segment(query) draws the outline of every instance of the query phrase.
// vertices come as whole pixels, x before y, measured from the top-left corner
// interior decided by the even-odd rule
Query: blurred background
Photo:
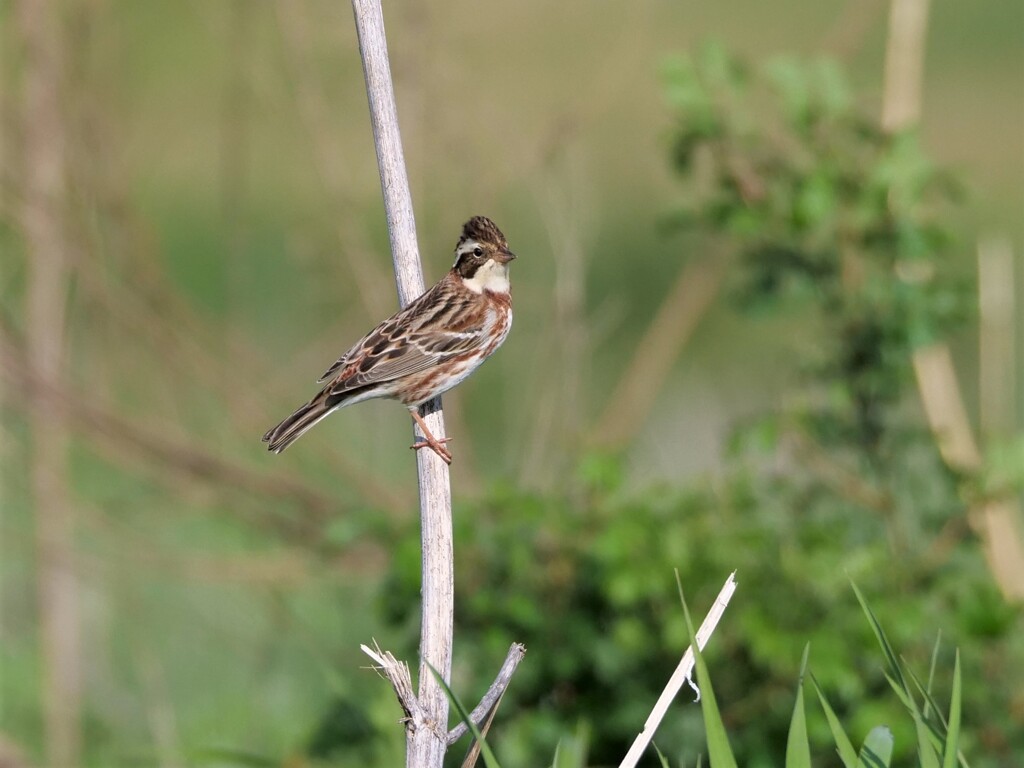
[[[385,3],[390,51],[427,283],[448,270],[461,224],[475,213],[494,218],[519,256],[512,273],[516,328],[498,355],[443,401],[455,459],[457,605],[454,686],[467,703],[479,699],[514,640],[530,648],[494,724],[494,743],[509,765],[547,765],[560,738],[588,743],[589,765],[617,765],[686,645],[672,568],[678,568],[692,611],[702,614],[730,571],[738,568],[739,591],[710,652],[711,672],[743,765],[779,764],[804,643],[811,641],[810,666],[856,738],[881,721],[895,728],[898,752],[913,748],[848,583],[856,581],[922,678],[940,634],[939,671],[959,646],[965,670],[965,751],[977,766],[1009,766],[1024,750],[1024,568],[1019,501],[1024,465],[1020,423],[1020,254],[1024,236],[1024,6],[1011,0],[976,3],[858,0],[697,3]],[[0,764],[15,766],[400,765],[404,743],[394,696],[358,649],[372,638],[401,658],[415,659],[418,635],[418,520],[410,419],[398,404],[376,401],[337,413],[280,457],[266,454],[259,435],[314,393],[314,381],[351,343],[397,307],[360,62],[349,4],[322,0],[63,0],[0,1],[0,244],[2,455],[0,510]],[[656,740],[673,765],[695,760],[703,740],[696,708],[679,703]],[[823,766],[831,756],[824,719],[816,712],[809,723]]]

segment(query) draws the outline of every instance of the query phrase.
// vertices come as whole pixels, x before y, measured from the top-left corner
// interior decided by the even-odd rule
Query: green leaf
[[[899,681],[886,671],[885,677],[889,684],[900,700],[909,711],[914,711],[916,704],[907,689]],[[905,678],[903,682],[905,685]]]
[[[794,708],[787,740],[785,768],[810,768],[811,764],[810,750],[807,732],[803,693],[803,680],[807,665],[810,643],[805,645],[802,658]]]
[[[938,750],[940,741],[939,732],[936,725],[928,721],[923,717],[909,688],[901,688],[895,679],[887,674],[887,679],[900,700],[908,710],[913,720],[918,743],[918,755],[921,768],[939,768]],[[928,696],[923,689],[913,672],[907,669],[915,683],[927,700]],[[902,684],[907,685],[905,676]]]
[[[934,698],[908,666],[907,670],[912,680],[922,694],[925,700],[926,707],[934,711],[938,721],[928,718],[924,719],[925,724],[928,728],[930,742],[937,752],[945,750],[945,742],[948,738],[948,725],[942,710]],[[959,763],[964,768],[968,768],[968,762],[962,753],[958,753]],[[933,667],[935,663],[933,659]]]
[[[941,642],[941,630],[937,634],[931,657],[927,685],[924,691],[925,701],[924,717],[929,717],[929,705],[933,704],[931,697],[931,693]],[[935,708],[936,713],[941,719],[941,711]]]
[[[796,223],[802,227],[813,228],[819,225],[826,219],[834,214],[836,206],[836,193],[833,181],[827,173],[820,171],[809,176],[798,189],[793,204],[793,215]]]
[[[915,686],[921,694],[924,700],[924,712],[923,717],[926,722],[931,722],[930,714],[930,710],[934,710],[934,714],[941,726],[944,735],[946,727],[946,722],[942,712],[933,696],[909,666],[907,666],[907,672]]]
[[[449,700],[458,713],[460,718],[468,727],[479,744],[486,768],[502,768],[477,725],[473,722],[468,711],[443,678],[441,674],[431,665],[427,663],[428,667],[445,692]]]
[[[683,600],[683,608],[691,645],[693,649],[701,696],[701,703],[710,765],[714,768],[738,768],[729,742],[727,734],[718,709],[706,663],[696,641],[695,632],[685,600]]]
[[[876,726],[869,733],[863,745],[858,759],[859,765],[865,768],[888,768],[891,761],[894,743],[893,734],[887,726]]]
[[[563,741],[559,740],[555,748],[555,753],[551,764],[551,768],[559,768],[563,759],[562,756],[562,742]]]
[[[949,713],[949,719],[945,745],[943,752],[942,768],[954,768],[957,764],[959,736],[961,717],[961,675],[959,649],[957,650],[955,658],[953,683]]]
[[[821,688],[813,674],[811,674],[810,678],[826,716],[833,738],[837,748],[837,752],[845,768],[855,768],[858,764],[858,757],[852,743],[846,734],[838,718],[828,702]]]
[[[781,97],[789,121],[800,127],[807,122],[810,112],[810,94],[805,71],[800,62],[791,57],[778,57],[768,62],[764,69],[768,80]]]
[[[658,757],[660,764],[662,768],[670,768],[669,763],[667,759],[657,746],[652,740],[652,745]]]
[[[855,593],[878,641],[887,665],[886,677],[899,698],[909,711],[914,721],[918,745],[918,756],[921,768],[939,768],[939,761],[936,749],[933,745],[929,727],[923,718],[908,684],[901,665],[880,623],[856,585],[851,581]]]
[[[894,651],[877,618],[867,603],[863,595],[855,583],[851,579],[851,585],[881,648],[888,670],[887,676],[898,695],[901,691],[905,694],[904,703],[911,707],[913,702],[901,667]]]
[[[551,768],[585,768],[586,764],[587,745],[589,741],[589,727],[582,722],[573,734],[567,735],[560,738],[556,748],[555,756]]]
[[[927,717],[922,719],[923,724],[927,730],[927,736],[931,751],[935,756],[934,762],[929,758],[929,765],[936,765],[938,761],[938,756],[941,751],[946,733],[946,722],[932,694],[925,690],[917,676],[912,671],[908,666],[907,670],[913,683],[921,690],[925,700],[925,707],[934,710],[939,722]]]
[[[912,712],[918,744],[918,758],[921,768],[939,768],[940,765],[937,751],[931,740],[932,735],[927,725],[917,712]]]
[[[849,110],[852,99],[849,92],[849,88],[840,63],[833,59],[822,59],[817,62],[814,71],[817,90],[817,97],[826,113],[830,115],[839,115]]]

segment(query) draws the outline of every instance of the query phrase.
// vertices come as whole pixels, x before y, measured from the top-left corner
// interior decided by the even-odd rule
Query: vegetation
[[[916,737],[915,750],[918,764],[930,766],[969,766],[958,746],[962,712],[959,654],[954,659],[949,707],[945,711],[936,701],[932,688],[936,671],[937,642],[927,680],[923,680],[898,659],[884,630],[859,591],[853,587],[880,647],[886,679],[913,724]],[[812,675],[811,680],[830,730],[833,743],[844,768],[858,768],[862,766],[888,767],[893,761],[894,736],[886,725],[877,725],[869,731],[860,749],[856,750],[835,712]],[[701,706],[707,743],[707,755],[711,765],[736,767],[737,763],[717,702],[706,662],[698,649],[696,653],[696,668],[699,673]],[[803,688],[810,647],[804,648],[796,694],[796,699],[789,725],[784,764],[789,768],[802,768],[811,766],[811,749],[808,740]],[[586,732],[560,741],[552,764],[553,768],[583,768],[587,763]],[[500,768],[500,764],[484,735],[469,720],[467,712],[453,692],[448,690],[460,715],[470,726],[482,747],[483,760],[487,768]],[[684,610],[690,642],[695,647],[694,630],[684,601]],[[659,748],[653,746],[663,768],[671,764]]]
[[[542,650],[519,673],[505,703],[507,722],[493,738],[515,764],[536,764],[581,717],[593,725],[589,755],[595,764],[612,764],[625,752],[686,640],[684,621],[668,608],[673,566],[697,599],[710,600],[723,576],[736,567],[741,587],[734,612],[715,638],[721,669],[715,676],[739,760],[744,766],[773,765],[786,740],[790,712],[776,706],[778,695],[796,675],[803,641],[816,648],[816,677],[859,734],[878,722],[894,724],[897,761],[916,751],[911,722],[899,725],[901,703],[875,701],[885,678],[864,667],[873,640],[848,607],[847,579],[859,581],[908,658],[924,664],[936,629],[985,654],[966,656],[965,710],[985,713],[985,735],[966,726],[962,744],[978,765],[996,765],[1024,747],[1015,732],[1017,681],[1002,672],[1020,665],[1021,615],[1004,604],[978,547],[964,540],[963,505],[973,483],[946,468],[934,438],[907,404],[914,394],[912,356],[916,347],[943,337],[965,320],[968,286],[944,267],[953,238],[948,210],[953,182],[926,160],[912,135],[887,136],[859,113],[835,64],[777,61],[755,73],[713,45],[671,66],[668,90],[679,117],[674,156],[688,199],[676,221],[701,233],[718,252],[738,251],[733,299],[747,314],[784,313],[814,321],[804,340],[803,380],[782,407],[751,418],[733,434],[726,470],[683,491],[670,486],[637,494],[624,491],[621,463],[596,455],[582,462],[574,489],[562,498],[505,491],[457,515],[461,528],[457,635],[473,668],[482,676],[510,637]],[[393,621],[412,615],[419,583],[411,533],[385,593],[385,610]],[[692,763],[700,749],[693,711],[663,727],[657,743],[672,762]],[[822,722],[809,733],[817,752],[832,739]]]
[[[882,132],[872,107],[883,19],[867,20],[857,40],[824,28],[804,4],[781,3],[726,22],[711,7],[622,20],[573,3],[524,5],[551,18],[500,19],[508,34],[482,43],[477,15],[395,7],[389,28],[428,281],[448,266],[453,227],[475,212],[495,216],[520,257],[512,268],[517,327],[499,355],[446,400],[455,461],[457,618],[453,691],[465,703],[477,700],[513,640],[529,647],[487,737],[503,766],[618,764],[689,640],[672,575],[677,568],[691,609],[702,612],[732,569],[741,585],[705,656],[714,698],[736,764],[759,768],[804,753],[850,765],[837,721],[852,744],[891,744],[893,765],[949,763],[945,719],[971,767],[997,768],[1024,754],[1024,620],[991,556],[981,514],[992,501],[1016,506],[1024,478],[1015,418],[984,426],[977,463],[952,461],[922,396],[921,352],[950,348],[965,384],[974,380],[975,246],[980,224],[1019,234],[1019,173],[1005,160],[1015,107],[1002,98],[964,99],[962,32],[979,28],[977,52],[995,63],[967,87],[968,95],[1011,92],[1021,50],[998,13],[937,7],[922,128]],[[414,660],[419,617],[419,556],[406,415],[394,404],[368,404],[332,418],[285,457],[267,457],[257,440],[347,343],[395,307],[355,49],[322,3],[92,4],[71,0],[61,8],[66,189],[56,211],[69,245],[66,340],[55,380],[37,378],[27,307],[39,260],[20,218],[24,130],[3,132],[0,210],[0,394],[3,410],[3,517],[0,530],[0,763],[44,764],[48,753],[39,587],[47,559],[37,540],[35,413],[50,409],[69,446],[58,489],[68,511],[80,626],[81,766],[398,766],[404,753],[395,697],[357,648],[369,640]],[[715,715],[679,699],[655,739],[667,765],[688,765],[722,745],[704,736]],[[26,62],[11,7],[0,5],[5,113],[16,115]],[[703,294],[685,332],[659,334],[659,318],[675,322],[673,281]],[[833,714],[793,708],[793,688],[807,668]],[[844,57],[763,57],[765,48],[801,51],[812,37]],[[681,28],[723,33],[731,45],[696,46],[679,37]],[[585,16],[597,42],[566,48]],[[872,608],[865,624],[850,580]],[[980,398],[968,384],[963,401],[972,415]]]

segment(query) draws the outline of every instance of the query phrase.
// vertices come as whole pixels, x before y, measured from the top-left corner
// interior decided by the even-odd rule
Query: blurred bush
[[[1024,747],[1024,733],[1019,727],[1022,688],[1012,673],[1024,662],[1021,616],[1002,601],[975,546],[963,545],[939,566],[926,556],[938,525],[930,525],[899,554],[894,553],[886,519],[804,478],[805,486],[742,468],[721,481],[684,491],[664,488],[633,495],[617,488],[618,463],[595,459],[588,462],[580,496],[541,497],[508,490],[457,510],[456,690],[467,702],[482,693],[513,639],[530,649],[510,688],[492,733],[507,765],[543,764],[560,738],[584,719],[592,724],[591,763],[615,764],[625,753],[686,646],[686,632],[671,572],[677,567],[692,609],[706,611],[729,571],[738,568],[739,591],[708,652],[718,693],[741,765],[773,765],[767,756],[783,754],[790,713],[792,682],[797,676],[803,642],[811,642],[811,667],[853,734],[860,738],[879,721],[898,725],[904,718],[890,696],[874,649],[874,640],[850,593],[849,578],[857,580],[894,640],[918,668],[926,668],[937,631],[942,633],[947,649],[959,644],[965,669],[964,708],[969,715],[963,747],[974,765],[1002,765]],[[395,570],[382,592],[381,611],[393,625],[406,626],[410,653],[414,655],[419,584],[419,535],[411,529],[397,546]],[[691,763],[703,740],[698,708],[679,701],[655,740],[664,753]],[[824,755],[830,738],[822,718],[809,723],[816,751]],[[897,731],[897,749],[914,750],[913,733]]]

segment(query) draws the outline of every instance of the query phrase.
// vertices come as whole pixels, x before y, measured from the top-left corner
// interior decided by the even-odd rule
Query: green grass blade
[[[906,682],[904,677],[902,681],[895,678],[886,671],[884,675],[888,683],[899,699],[908,710],[915,711],[917,706],[910,692],[903,687]]]
[[[939,768],[938,754],[929,725],[925,721],[905,677],[902,665],[896,655],[880,623],[857,586],[851,580],[851,584],[885,657],[887,668],[886,677],[894,691],[909,711],[914,721],[918,744],[918,754],[921,768]]]
[[[696,669],[701,693],[701,704],[710,765],[714,768],[733,768],[737,766],[715,698],[707,667],[696,641],[695,632],[688,609],[684,599],[683,609],[692,648],[694,652]]]
[[[856,584],[851,581],[854,592],[866,616],[880,646],[888,668],[888,673],[909,697],[910,693],[903,675],[903,672],[896,655],[880,623]]]
[[[551,768],[585,768],[587,760],[587,753],[590,736],[589,728],[582,722],[576,729],[575,733],[561,737],[556,747],[555,756]]]
[[[929,707],[934,708],[941,720],[941,712],[938,708],[934,707],[934,703],[931,698],[931,692],[933,684],[941,642],[941,629],[937,634],[936,639],[931,658],[927,683],[924,693],[925,699],[924,718],[929,718]]]
[[[654,749],[658,757],[661,767],[662,768],[671,768],[667,759],[654,742],[652,741],[651,745]]]
[[[932,696],[927,691],[919,679],[908,666],[907,671],[911,679],[924,697],[926,708],[930,708],[938,718],[938,723],[935,718],[923,719],[923,723],[927,730],[928,740],[936,755],[942,752],[947,732],[945,720],[940,709]]]
[[[930,692],[931,682],[930,680],[927,687],[917,676],[907,664],[906,670],[911,680],[923,698],[925,704],[923,717],[930,723],[934,723],[933,719],[929,717],[929,713],[933,713],[938,722],[937,725],[941,725],[941,729],[937,728],[932,729],[943,739],[947,727],[945,718],[941,709]]]
[[[807,731],[803,692],[803,681],[806,670],[809,652],[809,642],[804,648],[796,694],[796,698],[787,740],[786,756],[785,763],[786,768],[810,768],[811,764],[810,749]]]
[[[939,719],[937,723],[933,718],[925,721],[929,731],[930,741],[937,753],[945,754],[945,743],[949,735],[946,719],[934,698],[928,692],[922,692],[930,706]],[[958,760],[961,768],[971,768],[962,752],[958,751]],[[913,675],[912,671],[908,668],[912,678],[920,688],[921,682]]]
[[[918,744],[918,757],[920,768],[940,768],[940,764],[938,752],[932,740],[932,735],[927,725],[918,713],[912,712]]]
[[[938,736],[936,725],[924,719],[911,692],[907,689],[904,694],[898,696],[907,708],[914,722],[918,748],[918,761],[921,768],[939,768],[940,764],[939,755],[939,745],[942,739]],[[890,679],[894,689],[900,694],[899,687]],[[908,671],[912,678],[916,679],[908,666]],[[905,676],[902,685],[907,685]]]
[[[829,726],[840,758],[845,768],[858,768],[858,758],[857,753],[852,743],[846,734],[838,718],[828,702],[821,688],[812,672],[809,677],[815,689]]]
[[[862,747],[858,760],[859,765],[865,768],[889,768],[892,756],[894,741],[892,733],[887,726],[876,726],[869,733]]]
[[[949,719],[945,745],[943,752],[943,759],[942,768],[955,768],[957,763],[959,735],[961,716],[961,675],[959,650],[956,651],[953,682],[949,712]]]
[[[460,718],[468,727],[480,746],[486,768],[500,768],[500,764],[477,725],[473,722],[468,711],[443,678],[433,666],[427,663],[428,667],[444,690],[449,700],[456,710]]]

